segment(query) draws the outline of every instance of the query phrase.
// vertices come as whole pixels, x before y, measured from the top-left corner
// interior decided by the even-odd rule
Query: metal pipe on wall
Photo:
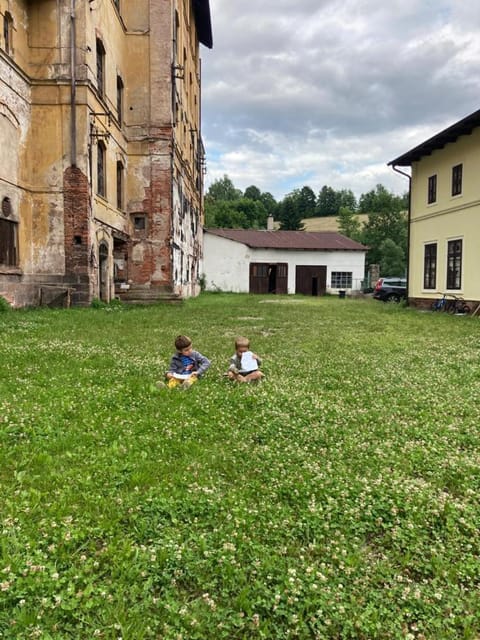
[[[71,129],[70,133],[71,155],[71,165],[76,167],[77,146],[76,142],[77,134],[76,111],[76,0],[71,0],[70,30],[71,34],[70,41],[70,54],[71,76]]]

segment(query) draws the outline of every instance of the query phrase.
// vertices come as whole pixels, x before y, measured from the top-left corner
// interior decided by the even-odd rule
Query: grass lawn
[[[1,314],[0,437],[0,639],[160,640],[407,639],[480,639],[480,354],[479,319],[417,312],[368,300],[209,294],[179,306],[25,311]],[[196,348],[213,360],[207,376],[187,392],[155,389],[154,384],[166,370],[177,333],[190,334]],[[265,381],[257,385],[234,385],[223,378],[237,333],[251,337],[253,350],[264,357]]]

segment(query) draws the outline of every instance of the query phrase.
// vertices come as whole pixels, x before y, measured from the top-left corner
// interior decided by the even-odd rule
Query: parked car
[[[397,303],[406,298],[406,279],[398,277],[388,277],[384,278],[380,278],[377,282],[374,289],[373,296],[375,299],[387,302],[395,302]]]

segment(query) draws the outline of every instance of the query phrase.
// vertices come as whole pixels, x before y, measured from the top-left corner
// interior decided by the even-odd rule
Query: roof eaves
[[[431,155],[432,152],[443,148],[449,143],[454,142],[462,135],[468,135],[472,133],[473,129],[480,126],[480,110],[477,110],[434,136],[388,163],[388,166],[411,166],[411,164],[425,156]]]
[[[209,0],[193,0],[193,7],[198,37],[199,41],[208,48],[213,48],[213,41],[210,6],[209,5]]]

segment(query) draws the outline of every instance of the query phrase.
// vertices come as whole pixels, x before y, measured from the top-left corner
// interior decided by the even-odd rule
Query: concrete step
[[[180,296],[167,287],[142,288],[138,287],[133,287],[127,290],[116,290],[116,294],[121,301],[130,304],[152,304],[160,302],[171,303],[180,303],[184,300]]]

